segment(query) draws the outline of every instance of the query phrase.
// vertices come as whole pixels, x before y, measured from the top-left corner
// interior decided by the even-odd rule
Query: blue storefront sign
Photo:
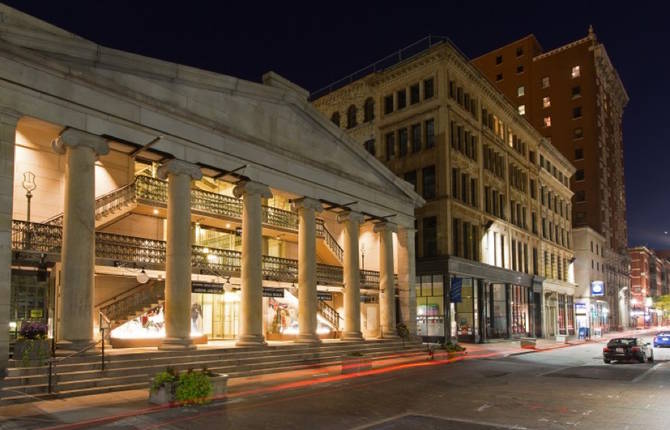
[[[602,281],[592,281],[591,284],[591,296],[604,296],[605,294],[604,282]]]
[[[451,279],[450,298],[451,303],[458,303],[462,302],[462,283],[463,279],[455,277]]]

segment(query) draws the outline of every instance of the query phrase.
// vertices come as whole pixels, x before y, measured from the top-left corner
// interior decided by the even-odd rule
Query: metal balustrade
[[[96,231],[95,251],[98,264],[104,264],[162,270],[166,260],[166,242],[162,241]],[[62,227],[57,225],[40,224],[14,220],[12,224],[12,250],[18,252],[48,254],[56,261],[60,257],[62,238]],[[214,273],[229,276],[239,276],[241,264],[241,253],[237,251],[197,246],[193,246],[191,254],[193,273]],[[262,260],[262,277],[267,280],[296,283],[298,276],[298,260],[263,255]],[[341,286],[343,282],[343,267],[317,263],[317,283],[323,285]],[[374,271],[361,270],[361,287],[378,289],[379,284],[379,273]]]
[[[152,206],[167,207],[167,182],[150,176],[138,175],[133,182],[97,198],[95,212],[96,219],[107,216],[131,204],[140,203]],[[239,220],[242,218],[242,204],[240,199],[220,194],[197,189],[191,189],[191,209],[196,212],[219,218]],[[262,206],[262,222],[269,226],[298,232],[298,218],[296,213],[269,206]],[[343,250],[327,229],[322,219],[317,219],[317,237],[323,238],[329,249],[335,254],[340,262],[343,258]],[[60,214],[47,220],[45,224],[62,226],[63,215]]]

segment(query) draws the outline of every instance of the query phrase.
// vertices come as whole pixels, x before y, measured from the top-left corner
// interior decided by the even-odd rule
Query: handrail
[[[95,347],[102,342],[103,344],[102,365],[104,371],[104,335],[100,340],[87,346],[84,348],[66,356],[57,358],[52,356],[48,361],[48,392],[50,395],[53,391],[53,376],[55,372],[55,368],[57,363],[61,363],[66,360],[76,356],[85,352]]]
[[[344,251],[337,241],[327,228],[323,219],[317,219],[316,226],[317,236],[322,236],[325,242],[328,247],[335,255],[339,262],[343,262],[343,257]]]
[[[111,298],[107,299],[100,303],[95,305],[96,308],[101,308],[105,307],[109,304],[116,302],[132,294],[136,290],[138,290],[144,287],[145,288],[152,283],[156,281],[152,279],[148,282],[138,284],[122,292]],[[108,319],[107,322],[111,322]]]

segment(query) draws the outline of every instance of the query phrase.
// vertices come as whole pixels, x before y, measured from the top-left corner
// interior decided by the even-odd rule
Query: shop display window
[[[443,275],[426,275],[419,277],[417,284],[417,334],[426,337],[444,337],[445,318],[444,299],[444,288]]]

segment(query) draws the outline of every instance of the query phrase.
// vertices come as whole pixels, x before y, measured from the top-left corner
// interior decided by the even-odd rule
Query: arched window
[[[374,118],[374,102],[373,98],[367,98],[364,104],[364,122],[369,122],[373,120]]]
[[[331,117],[331,121],[336,125],[339,127],[340,125],[340,116],[339,112],[334,112]]]
[[[357,109],[355,105],[350,105],[348,109],[347,110],[347,128],[352,128],[356,126],[357,124]]]

